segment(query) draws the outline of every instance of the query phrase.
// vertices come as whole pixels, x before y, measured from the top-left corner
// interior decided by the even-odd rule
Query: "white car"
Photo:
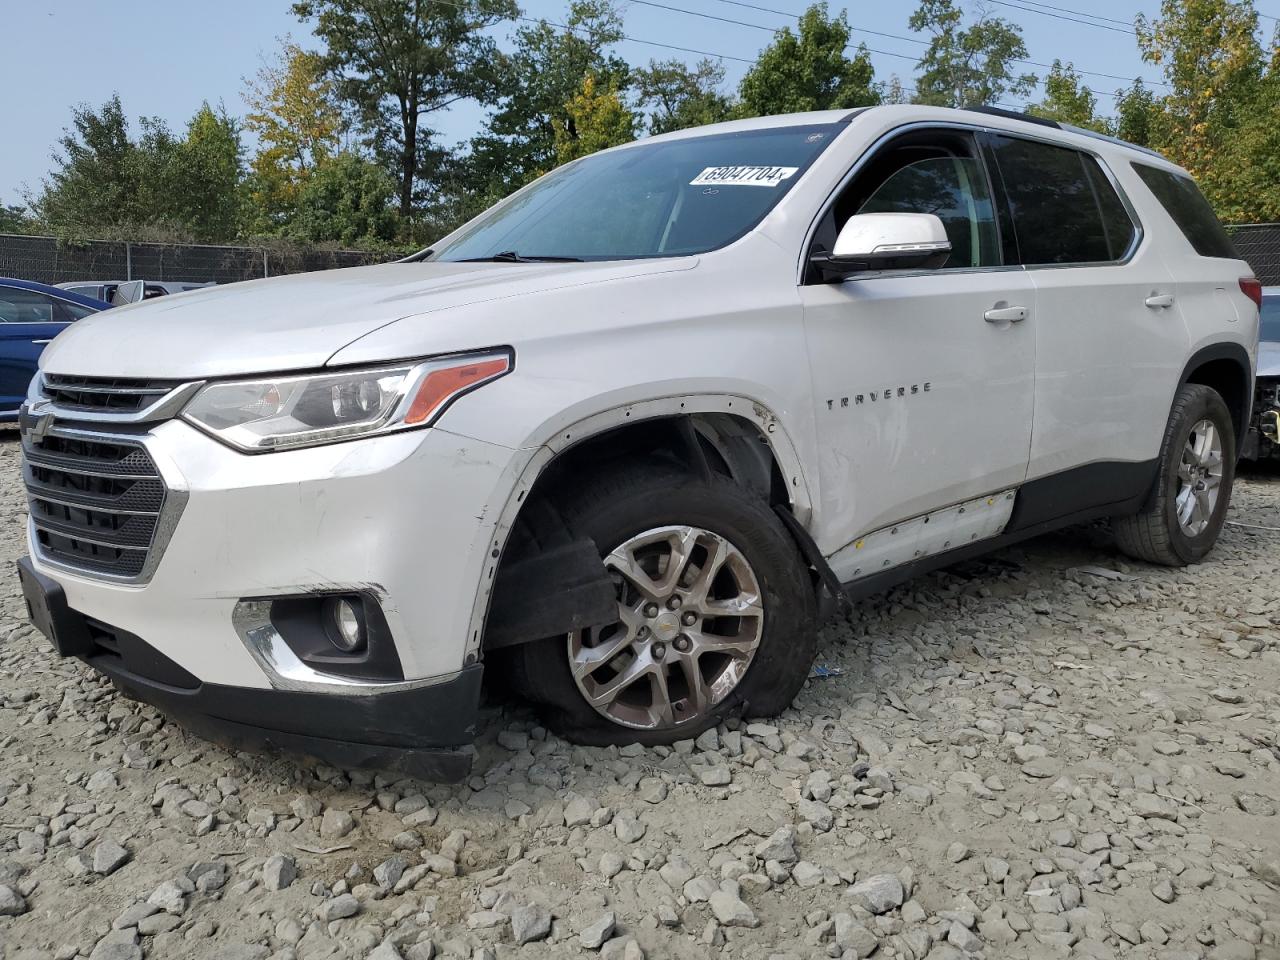
[[[767,715],[786,709],[809,673],[819,619],[840,592],[856,598],[937,566],[1081,520],[1113,516],[1120,548],[1157,564],[1191,564],[1210,552],[1223,521],[1253,387],[1260,289],[1187,174],[1155,154],[1102,136],[999,112],[890,106],[746,120],[646,139],[562,166],[406,262],[243,283],[122,308],[78,323],[47,349],[23,417],[31,551],[21,570],[34,619],[64,655],[76,655],[135,694],[220,737],[443,778],[465,773],[484,669],[543,706],[555,729],[578,742],[672,743],[738,714]]]

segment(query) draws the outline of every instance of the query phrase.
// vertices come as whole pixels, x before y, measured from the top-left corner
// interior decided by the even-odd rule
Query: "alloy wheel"
[[[1185,445],[1178,470],[1179,487],[1175,502],[1179,526],[1187,537],[1196,537],[1209,525],[1221,494],[1224,463],[1222,440],[1219,430],[1210,419],[1202,419],[1193,427]]]
[[[756,654],[763,633],[764,608],[758,579],[743,553],[720,534],[695,526],[669,526],[648,530],[625,541],[604,558],[618,588],[618,621],[606,627],[570,633],[567,650],[574,681],[585,699],[600,715],[624,727],[657,730],[693,724],[725,699],[742,681]]]

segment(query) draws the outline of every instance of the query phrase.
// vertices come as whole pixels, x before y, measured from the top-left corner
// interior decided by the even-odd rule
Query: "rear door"
[[[0,416],[7,416],[14,413],[26,397],[30,382],[36,371],[38,359],[46,344],[74,318],[63,310],[63,301],[38,291],[0,286]]]
[[[1169,414],[1171,396],[1186,356],[1186,329],[1176,308],[1174,279],[1153,243],[1144,243],[1141,224],[1104,160],[1092,153],[1024,136],[993,134],[986,140],[1015,224],[1019,258],[1035,288],[1036,342],[1034,413],[1028,471],[1029,484],[1026,523],[1051,519],[1134,496],[1148,488]]]

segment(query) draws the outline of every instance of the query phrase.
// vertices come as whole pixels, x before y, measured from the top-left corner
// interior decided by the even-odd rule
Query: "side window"
[[[48,323],[54,320],[54,306],[52,298],[35,291],[16,288],[0,287],[0,323]]]
[[[943,269],[960,269],[1001,265],[1000,235],[987,174],[972,135],[960,131],[926,130],[908,133],[892,141],[865,162],[861,171],[844,189],[818,227],[813,248],[831,250],[836,235],[851,216],[862,213],[930,213],[941,218],[953,250]]]
[[[1158,200],[1200,256],[1220,258],[1238,259],[1239,255],[1209,204],[1193,181],[1188,177],[1145,164],[1133,163],[1133,168]]]
[[[62,322],[73,322],[92,315],[98,311],[89,307],[67,301],[58,301],[57,306],[57,321]]]
[[[991,143],[1014,220],[1021,262],[1026,265],[1101,263],[1120,260],[1131,245],[1136,229],[1113,186],[1093,158],[1071,148],[1018,138],[993,135]]]

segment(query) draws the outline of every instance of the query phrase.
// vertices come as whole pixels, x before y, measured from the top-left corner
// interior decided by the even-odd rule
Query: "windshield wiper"
[[[488,257],[468,258],[457,262],[501,262],[522,263],[545,262],[582,262],[582,258],[569,256],[532,256],[522,255],[516,251],[512,250],[497,253]]]

